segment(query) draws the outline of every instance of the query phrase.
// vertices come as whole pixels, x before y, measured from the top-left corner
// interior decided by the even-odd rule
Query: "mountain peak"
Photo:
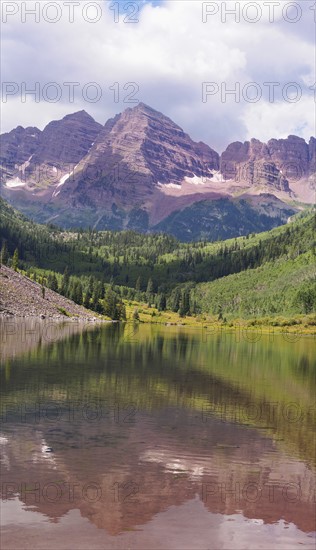
[[[179,126],[168,117],[161,112],[142,102],[139,103],[131,108],[126,109],[122,114],[126,113],[127,114],[132,115],[130,114],[135,115],[141,114],[146,116],[152,118],[168,121],[172,123],[173,125],[178,127]]]
[[[161,113],[150,106],[144,103],[144,102],[140,102],[131,109],[137,111],[137,110],[146,111],[162,114],[163,113]]]
[[[81,110],[67,115],[61,119],[67,121],[72,120],[80,122],[86,122],[91,121],[95,122],[95,121],[92,116],[88,114],[85,110]]]

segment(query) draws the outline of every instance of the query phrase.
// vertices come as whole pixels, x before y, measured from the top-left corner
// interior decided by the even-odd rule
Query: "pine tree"
[[[88,309],[90,308],[90,304],[92,296],[89,289],[88,289],[85,295],[83,302],[84,307]]]
[[[103,285],[100,281],[96,281],[94,285],[93,291],[91,308],[95,311],[99,312],[100,314],[102,311],[102,306],[100,302],[102,298],[103,292]]]
[[[82,285],[80,281],[74,281],[73,284],[71,294],[70,296],[73,301],[78,304],[81,305],[83,301],[83,296]]]
[[[88,289],[87,291],[90,296],[90,298],[92,297],[94,289],[95,281],[93,277],[91,275],[89,278],[88,285]]]
[[[149,278],[146,291],[146,298],[149,306],[151,306],[151,305],[153,301],[154,289],[153,282],[151,278]]]
[[[12,264],[12,268],[15,270],[13,271],[17,271],[19,262],[19,256],[18,249],[16,248],[13,255]]]
[[[51,287],[50,287],[52,291],[58,292],[58,282],[55,272],[52,276],[51,281]]]
[[[9,256],[7,245],[6,241],[4,241],[2,247],[0,257],[0,265],[4,265],[5,266],[8,264]]]
[[[117,306],[118,321],[119,320],[126,321],[126,309],[124,304],[122,300],[119,300]]]
[[[165,294],[162,293],[158,295],[157,304],[158,311],[165,311],[166,309],[166,298]]]
[[[52,290],[56,292],[58,291],[58,283],[57,278],[54,272],[53,274],[49,274],[47,278],[47,287]]]
[[[135,288],[137,292],[140,292],[141,288],[141,280],[140,276],[139,276],[136,281]]]
[[[124,304],[120,298],[115,291],[113,291],[110,286],[106,292],[104,299],[104,303],[103,310],[104,314],[114,320],[126,320],[126,310]]]
[[[69,286],[70,280],[68,267],[66,265],[62,279],[60,293],[64,296],[68,296],[69,290]]]
[[[171,298],[171,310],[174,312],[178,312],[180,305],[181,293],[179,288],[176,288],[173,292]]]
[[[179,310],[179,314],[182,318],[190,312],[190,294],[189,289],[186,288],[182,290],[181,294]]]
[[[191,300],[191,297],[190,299],[190,314],[194,316],[197,315],[198,311],[198,309],[197,304],[195,299]]]

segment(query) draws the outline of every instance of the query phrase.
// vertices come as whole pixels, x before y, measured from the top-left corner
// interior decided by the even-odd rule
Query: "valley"
[[[315,238],[315,215],[312,209],[294,216],[289,223],[269,231],[223,241],[182,243],[172,236],[162,233],[143,235],[134,231],[100,232],[94,230],[66,231],[52,225],[41,225],[29,220],[0,198],[0,232],[3,242],[1,256],[3,265],[13,266],[31,280],[90,310],[89,316],[97,314],[109,319],[150,322],[166,324],[186,324],[199,326],[204,322],[213,326],[232,327],[242,319],[253,328],[257,326],[298,327],[308,333],[314,332],[316,301]],[[65,315],[72,316],[71,308],[62,306]],[[26,284],[25,291],[27,301],[28,292]],[[13,260],[16,253],[19,261]]]

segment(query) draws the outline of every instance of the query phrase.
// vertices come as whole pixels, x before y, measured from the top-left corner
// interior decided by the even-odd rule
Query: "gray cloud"
[[[90,2],[81,2],[73,24],[69,22],[69,12],[62,9],[64,2],[58,2],[62,12],[62,18],[54,23],[45,22],[42,12],[39,23],[29,16],[26,23],[21,23],[21,13],[8,17],[7,23],[3,23],[2,64],[3,82],[15,82],[20,90],[5,103],[2,97],[2,131],[7,131],[20,124],[43,126],[51,120],[83,108],[102,123],[133,103],[127,103],[133,87],[123,88],[129,83],[137,83],[139,90],[134,97],[167,114],[195,139],[205,141],[218,150],[222,150],[230,141],[248,139],[253,136],[263,139],[285,136],[296,131],[305,138],[314,133],[315,94],[308,88],[315,82],[314,67],[314,13],[311,9],[312,1],[296,2],[302,9],[300,20],[294,23],[285,20],[282,11],[283,2],[276,11],[276,20],[271,24],[266,11],[258,23],[251,23],[242,16],[247,4],[246,0],[235,2],[241,11],[241,21],[237,23],[232,15],[221,23],[220,10],[205,23],[202,22],[202,1],[169,1],[157,4],[140,2],[142,9],[136,12],[139,23],[124,24],[122,8],[119,15],[120,23],[114,23],[114,11],[109,9],[109,3],[99,1],[102,17],[95,24],[86,20],[95,17],[91,7],[83,17],[83,10]],[[202,103],[202,82],[212,82],[228,88],[240,82],[241,92],[240,100],[229,93],[225,98],[220,92],[208,97],[208,102]],[[59,102],[51,103],[42,98],[48,82],[56,82],[62,91]],[[302,97],[296,104],[281,95],[288,82],[295,82],[300,86]],[[85,85],[90,82],[96,82],[102,91],[102,98],[96,104],[88,100]],[[263,96],[255,103],[244,98],[243,92],[251,82],[256,82]],[[28,95],[26,103],[22,101],[21,88],[23,81],[30,90],[37,81],[40,92],[39,103]],[[266,82],[279,82],[274,101],[269,101]],[[69,91],[64,82],[79,82],[73,101],[69,101]],[[110,88],[115,82],[119,84],[119,97]],[[231,7],[234,2],[217,2],[218,6]],[[296,14],[289,7],[288,18]],[[253,17],[252,11],[247,11],[248,17]],[[35,2],[28,1],[28,8]]]

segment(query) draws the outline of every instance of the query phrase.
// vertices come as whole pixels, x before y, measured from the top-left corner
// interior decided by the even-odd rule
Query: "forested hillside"
[[[289,224],[264,233],[249,235],[221,242],[179,243],[175,238],[165,234],[142,235],[132,231],[114,232],[99,232],[93,231],[65,232],[53,226],[41,226],[28,220],[0,199],[0,231],[3,248],[7,249],[10,258],[17,249],[19,267],[23,268],[32,277],[40,276],[46,285],[93,309],[101,311],[105,294],[109,289],[120,297],[154,304],[161,310],[168,308],[183,315],[205,313],[222,316],[228,315],[257,316],[276,314],[311,313],[315,308],[315,217],[312,212],[299,214]]]

